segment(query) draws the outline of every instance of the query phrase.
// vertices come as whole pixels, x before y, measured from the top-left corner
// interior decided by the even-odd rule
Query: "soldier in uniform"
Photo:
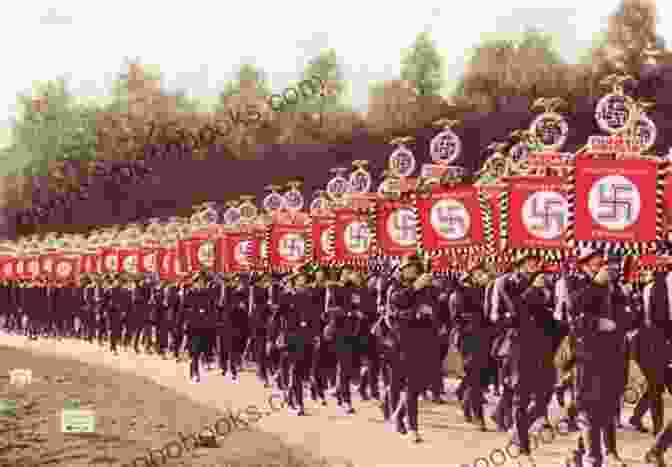
[[[481,431],[486,431],[486,427],[483,412],[483,405],[485,401],[483,397],[483,373],[487,368],[489,357],[490,330],[485,318],[483,307],[485,292],[485,282],[488,278],[483,271],[481,264],[474,264],[449,297],[449,307],[457,343],[457,348],[462,356],[465,376],[462,380],[463,390],[462,402],[465,419],[468,423],[476,423]]]
[[[493,419],[497,425],[499,431],[506,431],[513,423],[514,388],[522,370],[523,362],[517,360],[518,355],[514,354],[518,339],[519,332],[517,328],[519,323],[518,316],[526,305],[521,300],[522,295],[533,285],[531,281],[541,267],[541,257],[530,253],[518,254],[512,265],[516,271],[499,277],[493,285],[490,308],[492,322],[495,326],[496,337],[493,342],[492,352],[495,357],[501,359],[501,368],[504,386],[503,394],[496,407]]]
[[[125,289],[122,277],[118,274],[114,274],[108,279],[107,292],[109,296],[106,307],[108,318],[110,337],[110,348],[114,355],[119,355],[118,345],[121,345],[122,337],[122,333],[125,315],[125,311],[130,307],[132,302],[131,298],[131,294],[129,290]]]
[[[336,353],[338,373],[337,380],[337,402],[344,410],[346,414],[350,415],[355,413],[352,403],[351,392],[351,387],[356,375],[356,356],[358,327],[358,320],[353,311],[353,284],[351,280],[351,275],[354,271],[352,267],[346,265],[341,272],[340,282],[330,284],[327,290],[326,300],[328,313],[328,322],[325,328],[323,337],[328,341]]]
[[[404,436],[408,432],[404,419],[407,413],[410,432],[414,442],[422,441],[419,431],[418,410],[418,397],[431,383],[434,376],[434,370],[432,366],[436,364],[438,351],[436,346],[423,344],[427,342],[436,342],[436,331],[434,323],[434,309],[437,305],[431,289],[433,278],[430,272],[425,272],[425,266],[417,255],[405,256],[400,268],[401,280],[390,292],[390,302],[394,316],[393,331],[397,338],[398,345],[397,360],[391,363],[390,394],[390,407],[396,407],[391,417],[396,423],[397,430]],[[405,397],[400,397],[404,381],[406,389]]]
[[[212,343],[212,334],[215,328],[214,310],[209,300],[205,275],[197,274],[192,278],[196,280],[190,288],[185,292],[184,299],[184,306],[187,311],[187,330],[191,360],[190,367],[190,377],[192,383],[200,383],[201,379],[200,366],[202,361],[206,356]]]
[[[669,295],[671,291],[672,275],[668,272],[657,272],[653,281],[644,288],[643,295],[643,323],[632,341],[632,353],[635,361],[642,371],[647,382],[647,391],[640,399],[629,422],[643,433],[647,431],[642,424],[642,418],[645,412],[650,409],[653,422],[653,432],[655,436],[663,429],[664,413],[664,408],[662,396],[665,389],[665,373],[670,353],[669,340],[672,335],[672,306]]]
[[[576,260],[583,272],[584,280],[575,282],[569,291],[571,299],[573,320],[573,331],[575,335],[576,383],[576,401],[582,433],[582,441],[587,445],[584,454],[580,444],[571,461],[576,461],[583,454],[583,464],[598,467],[603,466],[602,437],[604,437],[609,465],[624,465],[617,452],[615,430],[615,419],[619,409],[621,395],[625,385],[624,372],[622,366],[604,365],[608,361],[624,361],[624,343],[622,329],[624,317],[620,315],[624,307],[625,299],[617,282],[610,281],[608,265],[603,252],[591,249],[583,249]]]
[[[269,374],[270,370],[267,352],[268,327],[271,316],[271,306],[273,298],[273,282],[271,273],[264,273],[258,278],[253,287],[253,300],[250,319],[251,341],[253,360],[257,367],[257,376],[264,385],[264,387],[270,387],[269,380]]]

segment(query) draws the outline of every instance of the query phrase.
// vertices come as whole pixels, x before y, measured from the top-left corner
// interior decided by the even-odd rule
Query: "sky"
[[[242,63],[253,63],[267,71],[273,91],[279,92],[298,78],[308,60],[326,48],[334,48],[341,61],[353,106],[360,111],[366,111],[369,85],[374,82],[398,78],[402,50],[410,46],[418,33],[428,28],[445,60],[448,95],[463,70],[469,49],[488,36],[519,34],[527,26],[539,28],[554,35],[558,50],[567,61],[574,62],[584,53],[598,33],[605,28],[608,15],[617,7],[618,0],[566,0],[547,7],[540,7],[544,2],[525,0],[470,0],[464,2],[417,0],[411,3],[371,0],[360,2],[341,1],[330,4],[307,0],[249,2],[193,0],[186,2],[160,2],[153,0],[116,0],[108,2],[30,0],[15,2],[0,15],[0,33],[5,65],[0,76],[0,144],[7,144],[11,118],[16,116],[16,93],[30,93],[34,82],[64,76],[69,79],[71,91],[82,98],[105,99],[116,76],[122,70],[125,58],[139,58],[142,63],[158,65],[163,74],[165,87],[172,90],[185,89],[187,93],[211,102]],[[672,1],[659,1],[659,32],[672,44]]]

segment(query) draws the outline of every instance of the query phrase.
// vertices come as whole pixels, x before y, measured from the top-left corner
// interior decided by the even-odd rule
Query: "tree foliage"
[[[430,37],[429,32],[426,31],[419,34],[410,48],[404,51],[402,57],[401,78],[413,84],[419,96],[439,95],[444,83],[444,78],[443,59],[438,50],[435,43]]]

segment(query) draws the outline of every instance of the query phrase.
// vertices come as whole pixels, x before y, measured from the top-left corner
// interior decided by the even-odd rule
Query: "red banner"
[[[17,278],[16,270],[16,266],[18,262],[17,258],[9,257],[4,259],[2,264],[2,268],[3,278],[8,279],[13,279]]]
[[[140,273],[154,273],[158,271],[158,260],[159,248],[141,248],[138,254],[139,259],[138,268]]]
[[[409,204],[395,201],[386,201],[378,204],[376,220],[376,240],[377,246],[381,253],[391,256],[402,256],[414,252],[417,247],[417,219],[416,212],[413,206]]]
[[[273,224],[271,228],[271,235],[269,249],[269,257],[272,267],[275,269],[287,270],[303,264],[311,259],[310,242],[310,235],[305,224]]]
[[[370,254],[372,239],[373,236],[368,221],[368,214],[363,211],[357,211],[350,209],[337,209],[333,211],[335,215],[334,240],[334,254],[336,261],[348,263],[355,262],[362,262],[367,260]]]
[[[100,258],[100,269],[102,273],[116,273],[121,272],[121,268],[120,264],[117,249],[107,248],[101,250],[99,254]]]
[[[78,258],[59,256],[54,259],[53,270],[53,275],[54,279],[62,281],[71,280],[76,278],[77,274]]]
[[[40,267],[40,262],[38,256],[33,256],[35,257],[26,258],[25,262],[25,266],[26,276],[31,279],[39,277],[41,272]]]
[[[41,255],[39,258],[40,276],[52,277],[53,273],[53,269],[55,253],[50,253],[49,254]]]
[[[118,258],[120,266],[121,271],[125,273],[132,274],[139,274],[139,264],[140,260],[139,256],[140,252],[138,249],[124,249],[118,251]]]
[[[170,249],[163,249],[159,256],[161,257],[159,273],[162,278],[169,280],[174,280],[185,274],[179,256],[178,248],[172,248]]]
[[[455,249],[485,247],[485,241],[483,215],[479,199],[478,189],[471,185],[457,185],[453,187],[436,187],[428,197],[418,199],[417,203],[422,229],[422,243],[424,248],[430,251],[457,248]]]
[[[639,242],[654,242],[657,238],[656,188],[658,177],[656,161],[627,159],[613,161],[578,157],[575,163],[575,191],[576,199],[573,207],[575,216],[575,239],[579,241]]]
[[[230,232],[219,239],[219,250],[222,257],[222,264],[225,271],[237,273],[251,270],[255,263],[255,259],[258,255],[257,250],[259,250],[259,241],[248,234],[244,232]]]
[[[523,249],[560,249],[565,247],[565,233],[568,223],[569,209],[561,177],[512,177],[507,180],[509,184],[508,223],[503,226],[502,232],[507,242],[506,248]]]
[[[320,263],[326,263],[334,259],[333,251],[333,247],[331,243],[331,235],[333,235],[334,223],[333,218],[324,216],[313,217],[312,228],[312,240],[314,248],[314,259]]]

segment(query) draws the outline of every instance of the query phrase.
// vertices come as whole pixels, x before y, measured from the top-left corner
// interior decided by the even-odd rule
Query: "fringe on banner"
[[[263,263],[267,272],[273,270],[272,257],[271,251],[272,243],[271,244],[272,237],[272,233],[273,223],[269,223],[265,229],[263,243],[266,246],[262,246],[261,250],[265,249],[267,253]]]
[[[665,222],[665,199],[664,197],[667,172],[657,168],[656,191],[656,240],[660,241],[664,240]]]
[[[567,188],[565,193],[568,203],[568,223],[565,235],[566,243],[569,248],[575,248],[576,246],[575,232],[576,206],[576,174],[575,165],[571,164],[568,170],[568,175]]]
[[[496,251],[496,245],[494,245],[495,239],[492,212],[487,193],[484,190],[478,189],[478,198],[481,212],[481,216],[483,223],[484,235],[486,244],[485,253],[488,254],[494,255]]]
[[[424,231],[423,226],[421,221],[421,217],[419,211],[418,204],[419,203],[415,202],[411,205],[411,209],[415,218],[416,226],[416,248],[421,251],[425,252],[424,243]]]
[[[500,206],[500,219],[499,223],[500,231],[500,250],[505,250],[508,243],[508,238],[509,212],[510,196],[508,189],[503,191],[498,195],[498,199]]]
[[[379,215],[378,210],[382,208],[376,204],[376,205],[368,209],[368,214],[367,218],[369,230],[370,239],[369,244],[369,250],[371,254],[377,254],[379,250],[377,235],[377,220]]]
[[[312,235],[313,217],[308,215],[308,220],[304,227],[305,243],[306,247],[305,256],[309,262],[315,259],[314,254],[315,249],[314,248]]]

